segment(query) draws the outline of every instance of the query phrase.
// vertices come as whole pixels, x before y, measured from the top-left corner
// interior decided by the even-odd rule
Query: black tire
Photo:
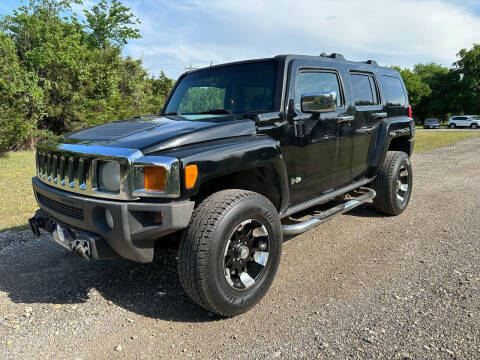
[[[456,128],[456,124],[452,123],[449,125],[450,130],[451,129],[455,129]]]
[[[473,125],[472,123],[470,127],[473,129],[477,129],[478,127],[479,126],[475,123],[473,123]]]
[[[376,192],[376,196],[373,202],[374,206],[378,211],[388,215],[400,215],[406,208],[410,199],[413,181],[413,174],[410,159],[406,153],[399,151],[388,151],[386,158],[378,173],[374,183],[374,188]]]
[[[272,283],[280,262],[282,244],[283,239],[280,220],[277,211],[272,203],[265,197],[255,192],[240,190],[225,190],[213,194],[202,201],[195,209],[189,226],[183,233],[180,244],[178,259],[178,266],[180,281],[185,291],[193,301],[207,310],[223,316],[232,316],[240,314],[251,308],[263,298]],[[227,266],[227,251],[236,240],[232,243],[233,238],[241,237],[244,227],[250,226],[248,222],[249,218],[252,223],[263,225],[262,231],[267,233],[267,237],[261,235],[251,239],[267,239],[267,258],[263,267],[255,260],[250,248],[248,256],[253,266],[261,269],[254,282],[247,286],[239,280],[234,284],[231,277],[236,275],[240,278],[244,273],[239,270],[233,269],[231,273]],[[253,227],[248,233],[255,237],[255,231]],[[237,258],[232,256],[233,261],[248,261]],[[246,288],[235,288],[242,285]]]

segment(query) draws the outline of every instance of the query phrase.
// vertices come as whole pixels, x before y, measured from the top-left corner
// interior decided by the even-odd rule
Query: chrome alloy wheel
[[[406,166],[402,166],[401,168],[400,166],[399,172],[397,178],[397,184],[396,188],[397,192],[397,199],[401,202],[403,202],[407,193],[409,189],[409,175],[408,170]]]
[[[270,238],[267,229],[259,220],[254,219],[250,219],[244,221],[235,228],[226,245],[224,252],[224,271],[225,277],[229,285],[236,289],[242,290],[251,287],[259,278],[265,269],[268,259],[270,244]]]

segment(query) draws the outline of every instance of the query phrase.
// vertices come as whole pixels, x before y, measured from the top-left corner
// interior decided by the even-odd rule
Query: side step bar
[[[328,221],[336,216],[344,213],[372,199],[376,196],[376,192],[373,189],[361,187],[359,190],[365,193],[344,203],[336,206],[311,217],[311,218],[305,221],[295,224],[283,225],[283,234],[292,236],[300,234]]]

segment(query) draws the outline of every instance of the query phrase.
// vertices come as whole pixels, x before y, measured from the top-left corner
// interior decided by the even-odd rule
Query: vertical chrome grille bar
[[[74,163],[75,159],[73,157],[69,157],[68,170],[68,177],[69,185],[72,189],[73,188],[75,187],[74,170]]]
[[[65,184],[65,158],[66,157],[62,156],[60,158],[60,183],[63,187]]]
[[[85,163],[84,159],[79,159],[78,164],[78,181],[79,187],[81,190],[85,190],[86,189],[85,178]]]
[[[58,171],[58,157],[57,155],[53,155],[53,168],[52,175],[53,181],[55,184],[58,183],[58,179],[57,175]]]
[[[45,163],[44,158],[44,154],[40,152],[39,157],[40,171],[39,176],[44,178],[44,174],[45,170],[44,167]]]
[[[38,150],[35,155],[36,171],[37,177],[39,174],[40,169],[39,158],[40,156]]]
[[[47,154],[47,170],[46,172],[47,180],[50,181],[52,180],[51,174],[52,168],[52,158],[51,154]]]
[[[42,171],[43,169],[42,174],[44,180],[46,177],[47,172],[47,168],[46,163],[47,165],[46,155],[44,152],[42,155]]]

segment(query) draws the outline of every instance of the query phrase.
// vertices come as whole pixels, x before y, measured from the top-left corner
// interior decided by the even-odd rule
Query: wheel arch
[[[373,177],[385,160],[388,151],[401,151],[406,153],[410,157],[413,153],[415,129],[415,124],[413,119],[406,117],[395,117],[383,120],[379,127],[377,134],[375,150],[373,154],[372,159],[368,173],[368,177]]]

